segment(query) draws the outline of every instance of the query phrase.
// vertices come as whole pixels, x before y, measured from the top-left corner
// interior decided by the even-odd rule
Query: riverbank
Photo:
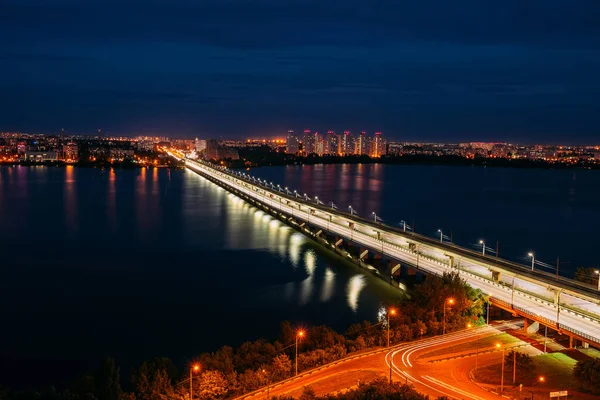
[[[373,158],[366,155],[348,155],[344,156],[330,155],[319,156],[315,154],[304,156],[293,155],[272,151],[263,151],[259,149],[239,149],[240,160],[222,160],[228,167],[235,168],[261,167],[266,166],[293,165],[342,164],[383,164],[406,165],[436,165],[511,168],[542,169],[559,169],[600,170],[600,163],[593,160],[563,161],[548,161],[540,159],[519,159],[497,158],[468,158],[459,156],[399,155],[389,155],[378,158]]]

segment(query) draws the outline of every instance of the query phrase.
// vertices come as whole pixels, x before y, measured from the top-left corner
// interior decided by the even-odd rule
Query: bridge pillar
[[[364,252],[363,249],[361,249],[361,254],[360,252],[359,258],[361,261],[365,259],[364,258],[368,255],[368,250],[364,249]]]
[[[554,305],[559,305],[560,301],[560,296],[561,290],[559,289],[552,289],[554,293]]]
[[[569,349],[573,349],[574,347],[574,343],[576,346],[576,341],[573,336],[569,336]],[[575,340],[575,344],[574,342]]]
[[[524,325],[523,323],[523,332],[526,334],[528,330],[529,324],[529,320],[526,319],[526,317],[523,321]]]
[[[492,278],[494,282],[499,283],[501,278],[501,275],[499,271],[493,271],[492,269]]]

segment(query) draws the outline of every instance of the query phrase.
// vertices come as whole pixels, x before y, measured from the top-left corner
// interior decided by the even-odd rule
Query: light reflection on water
[[[106,169],[29,167],[0,167],[0,242],[9,250],[3,253],[1,303],[11,304],[12,310],[2,321],[13,329],[0,331],[1,343],[11,343],[10,350],[16,354],[42,358],[44,363],[84,360],[93,364],[108,354],[122,360],[126,358],[139,365],[143,360],[163,355],[181,360],[226,345],[236,346],[245,341],[262,337],[273,341],[279,333],[279,323],[286,320],[309,326],[325,324],[342,331],[352,323],[376,319],[377,309],[398,294],[389,285],[332,256],[307,237],[262,211],[189,171],[160,168],[134,169]],[[14,378],[32,375],[35,371],[13,368],[4,351],[0,356],[0,375]],[[102,330],[80,330],[92,324],[100,326],[118,326],[121,333],[108,342]],[[46,329],[43,336],[30,340],[31,331],[35,333],[42,313]],[[231,328],[232,310],[236,310],[236,329]],[[172,329],[184,323],[187,329]],[[80,366],[74,365],[73,370],[80,374]]]
[[[358,310],[360,293],[366,285],[365,279],[363,275],[354,275],[349,281],[347,285],[347,298],[349,307],[355,312]]]
[[[277,256],[282,262],[287,263],[298,273],[303,273],[304,277],[294,279],[288,282],[272,285],[271,290],[275,293],[279,292],[286,302],[290,302],[301,306],[316,303],[325,303],[333,300],[336,295],[336,288],[346,287],[345,296],[340,293],[348,310],[355,314],[361,307],[361,294],[368,284],[366,277],[361,273],[353,275],[346,271],[343,277],[339,276],[332,267],[325,265],[332,260],[324,260],[325,255],[317,253],[313,248],[315,245],[301,233],[286,225],[269,214],[255,207],[233,194],[226,192],[225,211],[227,242],[223,244],[232,250],[251,249],[260,249]],[[193,178],[203,190],[216,191],[222,190],[198,175]],[[339,279],[344,280],[338,284]]]

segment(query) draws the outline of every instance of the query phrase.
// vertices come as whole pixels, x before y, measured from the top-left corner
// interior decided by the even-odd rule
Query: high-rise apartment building
[[[304,130],[304,134],[302,144],[303,142],[303,151],[304,155],[307,155],[315,153],[316,148],[315,147],[315,135],[310,132],[312,131],[308,130]]]
[[[371,146],[371,157],[377,158],[386,155],[386,144],[385,139],[382,135],[381,132],[376,132],[373,140]]]
[[[369,155],[370,149],[370,145],[371,139],[367,136],[366,132],[361,132],[356,141],[355,148],[355,154],[360,155]]]
[[[354,153],[354,140],[350,132],[351,131],[344,131],[343,136],[342,134],[341,140],[340,151],[341,155],[349,155]]]
[[[299,152],[299,140],[297,136],[295,134],[293,130],[288,130],[287,136],[286,139],[286,153],[289,154],[298,154]]]
[[[332,131],[328,131],[327,138],[327,153],[333,155],[337,155],[341,153],[340,148],[340,143],[339,136],[334,133],[336,132]]]
[[[317,132],[316,131],[314,135],[314,139],[315,153],[320,156],[321,156],[326,153],[326,142],[323,138],[323,135]]]

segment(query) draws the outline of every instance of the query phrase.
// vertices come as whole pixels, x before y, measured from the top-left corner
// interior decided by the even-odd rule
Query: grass
[[[507,333],[501,333],[496,335],[484,337],[476,341],[467,342],[440,349],[425,354],[420,358],[425,358],[436,357],[451,354],[465,352],[472,350],[472,351],[488,349],[494,347],[496,343],[500,343],[504,345],[518,343],[522,341]]]
[[[517,384],[521,383],[525,386],[538,388],[542,390],[578,390],[577,386],[574,382],[572,375],[576,360],[562,353],[548,353],[532,357],[533,366],[527,375],[517,373]],[[500,384],[501,364],[500,363],[477,369],[473,373],[475,380],[484,383],[498,385]],[[512,373],[505,373],[505,383],[508,387],[512,385]],[[544,383],[540,384],[538,380],[540,376],[544,376]]]

